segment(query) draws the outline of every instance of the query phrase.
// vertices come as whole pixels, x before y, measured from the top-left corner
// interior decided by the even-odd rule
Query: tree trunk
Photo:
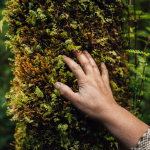
[[[13,115],[11,121],[17,121],[16,132],[14,136],[16,140],[14,144],[17,150],[58,150],[69,149],[73,150],[80,149],[94,150],[105,149],[119,149],[117,144],[113,137],[111,137],[104,127],[97,124],[79,113],[70,102],[64,99],[54,87],[56,81],[64,83],[73,89],[74,93],[78,91],[78,84],[73,74],[62,60],[62,55],[66,55],[78,63],[77,58],[73,55],[72,50],[76,49],[80,51],[86,50],[91,54],[100,70],[100,63],[103,61],[106,65],[109,71],[110,83],[114,97],[118,104],[130,111],[131,111],[131,103],[129,98],[131,94],[128,81],[129,77],[128,68],[124,63],[128,63],[128,56],[124,50],[128,47],[128,43],[125,37],[122,37],[123,29],[124,25],[123,16],[124,5],[118,0],[60,0],[56,1],[52,0],[8,0],[7,5],[7,9],[5,12],[6,19],[9,23],[9,30],[7,34],[10,40],[5,42],[10,45],[12,53],[15,55],[15,60],[12,60],[13,72],[15,78],[11,82],[12,86],[10,91],[6,95],[9,115]]]

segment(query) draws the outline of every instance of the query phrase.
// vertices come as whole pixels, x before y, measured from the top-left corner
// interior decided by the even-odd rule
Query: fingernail
[[[76,49],[72,50],[73,53],[76,54],[74,53],[79,53],[80,51]]]
[[[84,49],[83,53],[86,54],[89,52],[85,50]]]
[[[56,89],[59,89],[61,85],[61,83],[55,83],[54,86]]]
[[[104,66],[104,62],[100,63],[103,65],[101,66]]]
[[[63,59],[67,57],[66,55],[63,55]]]

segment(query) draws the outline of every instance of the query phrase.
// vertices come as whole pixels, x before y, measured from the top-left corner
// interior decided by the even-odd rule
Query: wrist
[[[107,105],[103,110],[101,113],[101,115],[99,117],[98,122],[104,125],[111,121],[112,119],[112,117],[116,117],[116,114],[118,113],[116,113],[119,109],[120,107],[123,108],[117,104],[115,100],[114,101],[114,102],[110,104],[107,104]]]
[[[139,140],[142,135],[147,131],[148,127],[149,126],[137,118],[135,116],[125,109],[117,104],[118,105],[112,105],[107,112],[107,114],[103,120],[103,122],[101,122],[112,135],[119,143],[119,144],[123,146],[126,150],[131,149],[131,147],[135,147]]]

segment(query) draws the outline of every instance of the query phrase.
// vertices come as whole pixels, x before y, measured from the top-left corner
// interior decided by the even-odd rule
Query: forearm
[[[137,144],[140,138],[148,129],[148,125],[143,122],[130,113],[130,112],[123,108],[118,105],[115,105],[114,107],[109,110],[109,113],[106,118],[105,121],[101,122],[114,137],[124,149],[125,150],[131,150],[131,146],[132,147],[134,148]]]
[[[138,119],[129,112],[123,108],[119,106],[113,98],[112,92],[109,84],[109,78],[108,71],[104,63],[101,63],[102,73],[100,73],[96,64],[94,60],[90,54],[86,51],[82,52],[84,53],[76,53],[77,58],[82,66],[85,66],[82,68],[75,62],[71,59],[66,56],[62,57],[64,61],[72,71],[77,79],[79,88],[79,92],[74,93],[71,88],[66,85],[62,83],[55,83],[55,87],[60,91],[61,95],[65,97],[66,99],[71,101],[71,103],[79,109],[83,114],[87,114],[90,118],[103,124],[108,130],[118,141],[126,150],[136,146],[140,138],[148,129],[148,125],[147,125]]]

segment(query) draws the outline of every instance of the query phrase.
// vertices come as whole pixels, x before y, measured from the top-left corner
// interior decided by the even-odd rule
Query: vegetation
[[[150,121],[149,119],[150,115],[149,107],[150,109],[149,97],[150,93],[149,92],[150,75],[148,69],[149,71],[149,55],[150,57],[149,48],[149,44],[150,36],[149,31],[150,33],[149,22],[149,14],[150,12],[148,8],[150,4],[148,0],[134,1],[136,0],[127,0],[129,1],[124,1],[124,4],[127,5],[129,4],[129,9],[127,9],[126,14],[129,17],[126,19],[128,22],[126,34],[128,30],[130,39],[129,40],[129,50],[126,51],[130,52],[130,55],[129,59],[130,65],[131,82],[130,86],[132,89],[133,96],[132,100],[133,102],[132,109],[134,110],[136,109],[141,114],[137,117],[146,123],[150,125]],[[139,110],[140,107],[140,112]]]
[[[60,149],[60,147],[72,149],[119,149],[117,143],[102,126],[99,128],[95,125],[85,116],[81,116],[71,104],[61,97],[59,92],[53,86],[54,82],[59,81],[69,85],[74,91],[78,91],[76,79],[67,66],[61,61],[61,55],[65,54],[77,62],[77,60],[71,51],[76,48],[82,52],[85,48],[92,55],[100,70],[100,62],[104,61],[109,71],[111,87],[115,98],[118,104],[122,106],[138,117],[142,120],[146,121],[145,117],[139,114],[138,109],[148,94],[145,90],[148,86],[148,82],[144,82],[145,80],[149,81],[148,74],[146,71],[149,53],[147,48],[149,41],[145,41],[148,35],[138,30],[138,21],[131,21],[126,25],[127,21],[132,20],[136,16],[133,14],[140,15],[139,19],[148,20],[148,14],[138,10],[133,12],[134,6],[128,4],[128,2],[116,1],[95,1],[95,4],[89,1],[59,1],[59,5],[51,0],[38,1],[18,0],[8,0],[7,5],[8,10],[4,11],[6,18],[4,17],[9,23],[9,29],[7,35],[10,39],[5,43],[10,46],[12,52],[15,56],[15,59],[10,59],[15,77],[12,83],[11,91],[5,95],[7,99],[5,105],[8,105],[7,113],[13,116],[12,121],[17,121],[16,132],[14,135],[16,140],[14,144],[17,149]],[[138,50],[138,40],[146,43],[146,45],[143,51]],[[128,52],[130,52],[130,64],[126,61],[128,56]],[[124,9],[124,15],[129,15],[129,17],[122,17]],[[135,55],[135,62],[134,64],[132,55]],[[128,68],[131,73],[129,77]],[[130,40],[134,39],[135,43]],[[133,99],[131,96],[133,92]],[[1,28],[3,23],[2,19]],[[146,29],[149,30],[148,26]]]
[[[8,57],[13,57],[13,54],[8,51],[6,53],[5,46],[4,40],[5,42],[8,38],[3,36],[7,33],[8,27],[7,22],[5,22],[3,27],[3,31],[4,32],[0,33],[0,69],[1,70],[0,73],[0,150],[9,150],[9,149],[13,150],[15,148],[8,144],[14,140],[14,139],[13,135],[15,131],[15,127],[16,123],[9,120],[12,117],[6,115],[6,111],[7,107],[2,107],[2,105],[5,101],[5,95],[7,91],[8,93],[10,86],[10,79],[11,81],[14,77],[12,74],[11,70],[11,66],[9,64]],[[0,3],[0,20],[3,18],[2,13],[3,9],[4,11],[5,3],[6,1],[1,0]]]

